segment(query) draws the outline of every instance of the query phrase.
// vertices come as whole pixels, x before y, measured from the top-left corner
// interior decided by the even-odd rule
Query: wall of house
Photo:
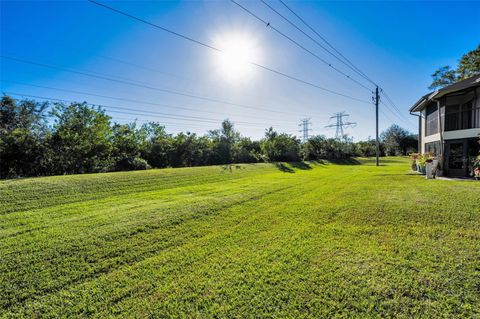
[[[449,131],[444,131],[445,99],[442,103],[440,112],[441,116],[441,130],[443,134],[443,140],[449,140],[460,139],[478,137],[480,133],[480,128],[474,128],[461,130]],[[426,136],[426,107],[420,112],[421,118],[419,122],[420,126],[420,130],[421,148],[420,150],[423,154],[425,151],[425,144],[433,142],[440,141],[440,133],[433,134]],[[459,103],[461,99],[470,98],[476,95],[476,98],[474,102],[479,109],[480,107],[480,87],[478,87],[474,95],[474,92],[469,93],[468,96],[454,97],[448,97],[448,104],[452,104]]]
[[[422,143],[421,144],[421,148],[420,152],[425,154],[425,144],[433,142],[440,141],[440,133],[432,134],[427,136],[426,133],[426,108],[425,108],[420,112],[421,116],[421,121],[420,119],[421,127],[420,129],[421,133],[421,139]]]

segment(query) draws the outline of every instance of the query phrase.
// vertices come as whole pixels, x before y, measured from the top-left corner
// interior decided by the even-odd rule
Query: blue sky
[[[374,135],[374,106],[348,99],[296,82],[249,65],[247,78],[240,81],[231,80],[225,70],[220,70],[218,53],[102,8],[86,1],[1,1],[1,55],[7,56],[131,82],[139,85],[130,85],[43,67],[1,59],[1,91],[67,100],[86,101],[91,103],[137,110],[131,111],[106,108],[116,122],[124,123],[137,118],[139,123],[149,120],[164,123],[169,132],[189,131],[201,134],[217,127],[223,118],[231,118],[244,136],[262,137],[265,128],[270,126],[296,135],[301,117],[311,117],[313,133],[333,136],[335,131],[324,128],[333,112],[346,111],[358,125],[346,131],[358,141]],[[480,11],[480,2],[354,1],[289,1],[288,4],[367,75],[382,86],[402,112],[395,114],[381,104],[380,130],[394,123],[416,132],[416,118],[408,116],[408,108],[426,91],[431,79],[430,75],[437,67],[448,64],[455,65],[462,54],[475,48],[480,40],[480,20],[474,16]],[[257,51],[256,62],[332,90],[367,101],[371,101],[371,93],[333,70],[253,18],[229,1],[149,2],[122,1],[105,3],[162,26],[215,46],[219,40],[241,34]],[[257,0],[239,2],[286,34],[348,74],[354,74]],[[277,0],[268,0],[269,4],[307,31]],[[144,86],[177,91],[210,99],[198,99],[145,88]],[[162,116],[140,111],[170,114]],[[231,104],[216,103],[212,99],[223,101]],[[359,78],[365,86],[372,86]],[[65,92],[71,90],[83,93]]]

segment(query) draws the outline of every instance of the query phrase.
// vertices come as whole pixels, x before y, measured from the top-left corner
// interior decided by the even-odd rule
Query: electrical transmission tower
[[[308,126],[313,124],[310,121],[311,118],[305,118],[303,119],[302,119],[300,124],[298,125],[302,127],[302,129],[298,131],[301,132],[303,136],[302,138],[303,142],[304,142],[308,141],[309,137],[309,131],[311,131],[311,128]]]
[[[351,127],[355,127],[357,123],[355,122],[345,122],[342,118],[350,116],[344,112],[337,112],[339,113],[334,113],[334,116],[330,117],[330,119],[336,119],[336,123],[325,126],[327,128],[331,128],[335,127],[336,129],[335,139],[341,139],[344,135],[344,128]]]

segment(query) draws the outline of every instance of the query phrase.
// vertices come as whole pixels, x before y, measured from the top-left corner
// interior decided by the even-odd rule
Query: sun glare
[[[254,38],[244,33],[231,33],[214,38],[215,46],[222,51],[215,55],[215,63],[219,74],[226,80],[234,84],[238,84],[250,80],[255,71],[253,65],[249,62],[259,62],[260,56],[260,50]]]

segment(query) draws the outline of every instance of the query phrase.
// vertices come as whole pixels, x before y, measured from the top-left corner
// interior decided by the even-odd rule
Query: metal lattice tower
[[[339,113],[334,113],[334,115],[329,119],[336,119],[336,123],[325,126],[327,128],[331,128],[335,127],[336,129],[335,139],[341,139],[344,135],[344,128],[353,127],[354,127],[358,124],[355,122],[344,122],[343,118],[350,116],[344,112],[337,112]]]
[[[301,132],[303,136],[302,137],[303,142],[304,142],[308,141],[309,137],[309,131],[311,131],[311,128],[308,126],[313,124],[310,121],[311,118],[305,118],[303,119],[302,119],[300,124],[298,125],[302,127],[302,129],[298,131]]]

